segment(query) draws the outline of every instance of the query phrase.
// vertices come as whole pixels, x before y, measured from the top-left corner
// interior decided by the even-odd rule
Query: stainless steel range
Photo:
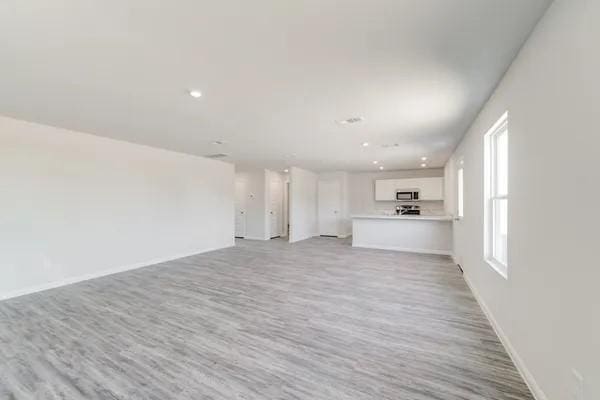
[[[400,206],[396,206],[396,214],[399,215],[420,215],[421,213],[420,206],[416,205],[398,205]]]

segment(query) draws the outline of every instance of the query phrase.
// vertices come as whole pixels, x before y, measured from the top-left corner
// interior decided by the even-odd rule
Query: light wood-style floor
[[[283,241],[239,241],[234,247],[0,302],[0,399],[98,399],[157,400],[176,399],[213,400],[235,399],[346,400],[362,399],[419,400],[529,400],[533,399],[464,282],[457,267],[446,257],[351,248],[347,240],[316,238],[291,245]]]

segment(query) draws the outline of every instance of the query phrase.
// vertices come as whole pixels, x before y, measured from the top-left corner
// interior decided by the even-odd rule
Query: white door
[[[246,234],[246,224],[245,195],[245,182],[242,180],[236,180],[235,183],[235,237],[243,238]]]
[[[235,237],[240,238],[244,238],[246,234],[246,218],[245,211],[243,210],[237,210],[236,208],[235,229]]]
[[[318,186],[318,209],[319,235],[324,236],[333,236],[337,237],[339,233],[340,212],[341,208],[341,186],[339,181],[319,181]]]
[[[283,193],[283,200],[282,223],[282,230],[283,228],[282,236],[289,237],[289,192],[290,182],[284,182],[283,185],[284,190]]]
[[[270,237],[273,238],[281,236],[282,219],[281,217],[282,213],[283,191],[282,182],[279,177],[272,177],[270,181],[270,202],[269,206],[270,230]]]

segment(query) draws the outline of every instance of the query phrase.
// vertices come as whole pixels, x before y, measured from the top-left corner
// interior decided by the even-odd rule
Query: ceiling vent
[[[385,148],[392,148],[401,146],[397,143],[392,143],[394,144],[383,144],[382,147]]]
[[[341,125],[352,124],[358,123],[364,121],[364,118],[362,117],[352,117],[344,120],[340,120],[336,121],[337,123]]]
[[[220,153],[216,153],[218,154],[213,154],[205,155],[204,157],[212,159],[218,159],[228,157],[228,154]]]

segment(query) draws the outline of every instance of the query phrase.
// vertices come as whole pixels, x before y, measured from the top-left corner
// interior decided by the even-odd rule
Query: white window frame
[[[495,238],[495,231],[494,204],[499,200],[505,200],[508,204],[508,194],[498,194],[497,163],[496,158],[497,154],[496,147],[496,140],[500,134],[505,132],[508,136],[508,112],[505,112],[500,118],[489,130],[485,135],[484,140],[484,258],[487,263],[502,276],[506,279],[508,278],[508,244],[506,254],[507,261],[505,264],[493,256],[493,249]]]
[[[457,191],[456,204],[456,214],[458,219],[464,218],[464,169],[463,162],[462,158],[459,162],[459,167],[456,174],[456,187]]]

